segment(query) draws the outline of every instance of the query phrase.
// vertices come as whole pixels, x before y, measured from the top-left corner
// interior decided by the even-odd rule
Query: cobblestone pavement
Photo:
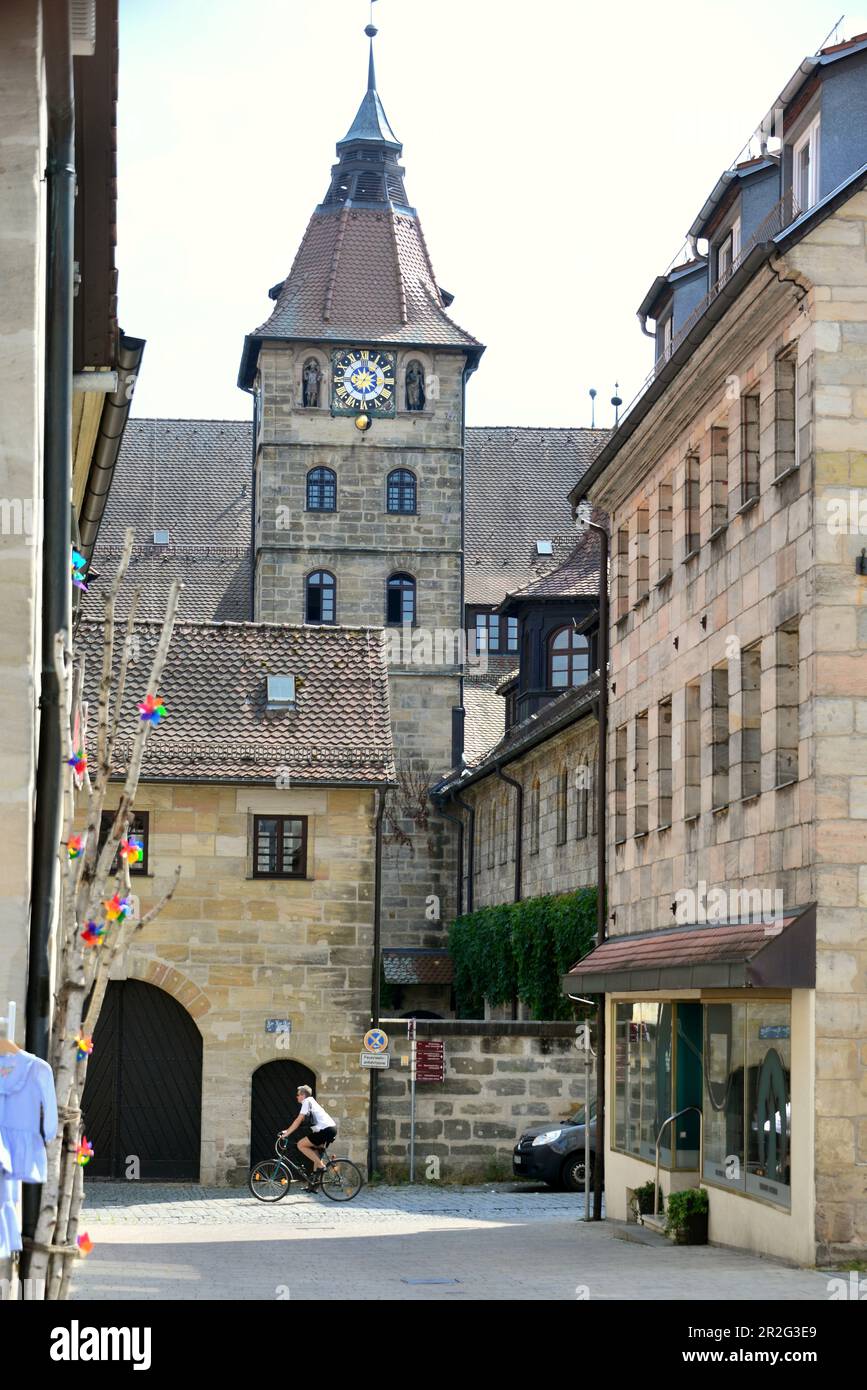
[[[610,1223],[583,1223],[583,1197],[512,1185],[454,1188],[427,1186],[366,1188],[348,1205],[298,1191],[274,1205],[257,1203],[246,1191],[185,1185],[88,1184],[83,1225],[95,1243],[92,1254],[76,1268],[73,1299],[198,1300],[340,1299],[358,1301],[642,1299],[780,1300],[828,1298],[827,1276],[716,1248],[627,1243]]]

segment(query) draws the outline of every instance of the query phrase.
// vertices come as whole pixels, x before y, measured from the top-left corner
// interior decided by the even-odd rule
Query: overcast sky
[[[392,127],[403,144],[408,196],[419,211],[439,283],[456,295],[451,315],[488,347],[468,392],[469,424],[589,425],[589,387],[598,389],[597,424],[610,424],[614,381],[628,402],[651,367],[651,344],[641,333],[634,313],[655,275],[665,270],[719,174],[733,161],[803,57],[816,51],[840,15],[839,0],[656,0],[621,0],[615,5],[558,0],[376,0],[377,86]],[[325,196],[337,141],[346,133],[367,85],[367,0],[121,0],[119,135],[119,291],[122,328],[148,341],[133,412],[139,416],[249,418],[251,400],[235,385],[244,336],[271,311],[266,289],[286,276],[314,206]],[[867,30],[864,10],[850,12],[837,38]]]

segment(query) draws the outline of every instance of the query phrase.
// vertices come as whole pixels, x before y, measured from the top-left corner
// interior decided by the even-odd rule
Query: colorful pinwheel
[[[131,866],[135,865],[143,860],[143,850],[141,840],[132,837],[129,839],[124,839],[121,843],[119,851],[120,857]]]
[[[92,1053],[94,1044],[91,1036],[83,1035],[75,1038],[75,1044],[77,1048],[77,1060],[81,1061]]]
[[[85,1135],[83,1135],[77,1149],[76,1158],[77,1163],[81,1166],[85,1166],[94,1155],[94,1150],[92,1145]]]
[[[79,834],[69,836],[67,844],[68,856],[69,860],[74,860],[79,857],[82,851],[84,842],[84,836]]]
[[[73,548],[72,555],[72,581],[73,585],[86,592],[87,590],[87,585],[85,581],[85,575],[87,567],[87,562],[86,558]]]
[[[66,760],[68,765],[72,767],[74,775],[79,784],[85,773],[87,766],[87,758],[83,749],[79,748],[71,757]]]
[[[154,726],[158,725],[161,719],[167,716],[167,711],[158,696],[147,694],[144,699],[139,705],[140,716],[143,721],[149,722]]]
[[[112,898],[104,902],[107,918],[111,921],[118,921],[122,922],[129,914],[132,908],[132,904],[130,899],[126,897],[122,898],[116,893]]]
[[[77,1240],[77,1245],[80,1252],[83,1256],[89,1255],[94,1246],[87,1232],[78,1235]]]
[[[105,926],[89,920],[81,933],[81,938],[87,946],[99,946],[102,942],[106,932]]]

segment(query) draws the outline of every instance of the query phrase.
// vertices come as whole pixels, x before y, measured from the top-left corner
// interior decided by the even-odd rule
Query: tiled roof
[[[464,737],[464,753],[467,763],[474,763],[503,738],[505,719],[505,704],[503,698],[497,693],[494,685],[482,681],[474,682],[468,679],[464,684],[464,704],[465,714]]]
[[[385,948],[382,952],[383,971],[386,982],[393,984],[451,984],[454,977],[453,961],[447,950],[440,951],[430,948]]]
[[[499,604],[507,593],[531,582],[564,560],[576,541],[569,494],[608,437],[609,431],[571,428],[472,427],[466,430],[466,602]],[[555,555],[541,558],[536,551],[536,541],[555,540]]]
[[[537,713],[514,725],[494,744],[489,746],[473,759],[467,751],[466,762],[473,777],[485,775],[485,770],[495,763],[513,760],[526,748],[544,739],[547,732],[553,735],[569,724],[593,712],[593,703],[598,694],[598,679],[594,678],[590,683],[568,690],[550,701]],[[461,782],[461,772],[453,769],[446,778],[449,786]],[[494,696],[502,704],[502,695]]]
[[[510,593],[508,599],[529,600],[535,598],[595,598],[599,591],[599,566],[600,542],[597,534],[589,531],[579,537],[566,559],[536,579]]]
[[[158,693],[168,711],[165,721],[149,732],[142,780],[289,784],[293,783],[382,784],[394,778],[387,677],[381,633],[378,629],[236,623],[178,623],[175,628],[164,675]],[[134,732],[160,627],[157,623],[136,623],[134,661],[130,668],[120,728]],[[79,644],[87,657],[89,707],[95,711],[97,674],[102,648],[102,624],[90,621],[79,627]],[[266,676],[287,674],[296,677],[296,710],[267,711]],[[120,735],[116,772],[125,767]]]
[[[245,621],[251,614],[250,506],[251,470],[251,425],[244,421],[131,419],[127,425],[93,559],[93,568],[105,581],[115,569],[126,526],[135,528],[135,550],[121,601],[122,608],[133,586],[142,586],[138,615],[148,618],[162,616],[171,579],[178,577],[186,584],[179,615],[190,620]],[[153,545],[153,532],[158,529],[169,530],[169,546]],[[93,618],[101,613],[100,604],[85,600],[85,615]]]
[[[270,317],[254,331],[250,338],[353,340],[480,348],[479,342],[450,319],[436,282],[421,226],[415,214],[345,205],[341,208],[315,211]]]

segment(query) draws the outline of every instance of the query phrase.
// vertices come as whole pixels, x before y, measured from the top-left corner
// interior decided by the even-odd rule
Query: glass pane
[[[748,1016],[746,1047],[749,1127],[747,1137],[746,1191],[786,1206],[790,1205],[791,1061],[791,1021],[790,1004],[786,1001],[760,1001],[747,1006]]]
[[[285,822],[282,852],[282,872],[287,873],[300,873],[301,865],[302,839],[300,832],[296,834],[290,832],[290,826],[299,824],[296,822]]]
[[[509,651],[516,651],[518,646],[518,618],[507,617],[508,647]]]
[[[257,871],[261,873],[276,873],[278,864],[277,855],[278,831],[278,824],[276,820],[259,820],[257,827],[256,860]]]
[[[403,622],[410,623],[414,620],[414,591],[411,587],[407,586],[403,589],[402,600],[402,610]]]
[[[733,1188],[743,1190],[745,1169],[743,1120],[746,1006],[741,1004],[717,1003],[706,1005],[704,1011],[704,1085],[703,1116],[704,1142],[704,1177]]]
[[[327,587],[323,587],[322,592],[321,607],[322,621],[328,623],[333,622],[335,615],[335,594],[334,585]]]

